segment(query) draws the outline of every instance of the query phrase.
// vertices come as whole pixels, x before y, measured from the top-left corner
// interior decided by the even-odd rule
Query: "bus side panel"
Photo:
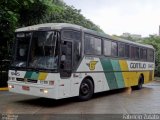
[[[142,64],[146,64],[146,68],[133,68],[133,71],[130,67],[129,69],[129,63],[133,63],[130,61],[129,62],[125,60],[119,60],[120,65],[122,72],[125,83],[125,86],[128,87],[138,85],[138,81],[141,74],[145,75],[144,76],[144,84],[149,82],[153,80],[154,78],[154,72],[153,68],[149,68],[147,67],[151,64],[152,65],[153,63],[142,62],[144,63]],[[133,62],[134,64],[134,61]]]
[[[75,74],[79,75],[77,74],[79,73],[82,76],[80,82],[86,77],[89,76],[93,78],[95,89],[94,88],[95,92],[99,92],[103,91],[110,90],[107,79],[104,72],[103,71],[103,67],[99,58],[95,58],[91,57],[93,58],[84,57],[82,61],[77,70],[77,72],[79,72]]]

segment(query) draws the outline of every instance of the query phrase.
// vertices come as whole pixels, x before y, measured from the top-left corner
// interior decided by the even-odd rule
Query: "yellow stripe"
[[[125,87],[129,87],[130,85],[130,81],[128,72],[122,72],[123,78],[124,79]],[[121,71],[128,71],[128,66],[126,60],[119,60],[120,68],[121,66]]]
[[[48,74],[49,73],[46,73],[40,72],[38,78],[38,80],[45,80]]]
[[[9,90],[8,87],[3,87],[5,88],[0,88],[0,91],[5,91]]]

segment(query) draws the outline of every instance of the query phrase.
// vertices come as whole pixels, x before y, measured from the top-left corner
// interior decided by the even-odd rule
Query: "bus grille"
[[[37,80],[29,79],[20,78],[16,78],[17,81],[26,82],[33,83],[37,83]]]

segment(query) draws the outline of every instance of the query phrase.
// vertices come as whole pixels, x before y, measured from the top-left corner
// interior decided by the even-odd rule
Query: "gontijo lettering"
[[[145,69],[146,68],[146,64],[144,63],[130,63],[130,68],[138,68]]]

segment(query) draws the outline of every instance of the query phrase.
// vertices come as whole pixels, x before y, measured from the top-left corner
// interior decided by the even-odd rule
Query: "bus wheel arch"
[[[93,96],[94,92],[94,82],[92,77],[88,76],[84,78],[81,83],[79,89],[79,97],[78,95],[79,100],[84,101],[88,100]]]
[[[86,76],[82,81],[86,79],[90,79],[92,81],[93,85],[93,89],[95,89],[95,86],[93,78],[90,76]]]
[[[142,84],[144,84],[144,76],[142,72],[140,75],[142,78]]]
[[[142,72],[139,76],[138,83],[136,86],[133,86],[133,89],[138,90],[142,89],[142,87],[144,83],[144,76]]]

